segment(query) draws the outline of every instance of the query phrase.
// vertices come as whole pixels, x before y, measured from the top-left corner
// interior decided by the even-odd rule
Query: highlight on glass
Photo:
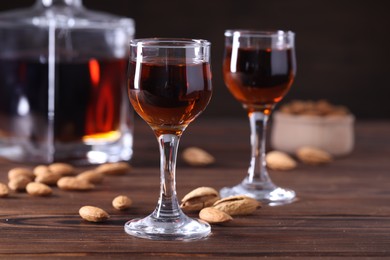
[[[211,229],[209,224],[201,220],[191,218],[184,214],[180,208],[176,193],[176,162],[179,140],[187,126],[199,116],[209,103],[212,95],[212,89],[210,59],[210,42],[205,40],[183,39],[149,38],[151,39],[138,39],[130,41],[130,55],[128,71],[128,95],[131,103],[137,113],[152,129],[157,139],[160,150],[160,195],[155,210],[147,217],[128,221],[125,225],[125,230],[128,234],[138,237],[159,240],[190,240],[203,238],[210,234]]]

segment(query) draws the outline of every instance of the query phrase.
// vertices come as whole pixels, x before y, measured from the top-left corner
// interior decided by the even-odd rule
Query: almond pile
[[[306,101],[298,100],[294,100],[280,107],[279,111],[283,113],[298,115],[326,116],[344,116],[350,114],[349,109],[344,106],[340,106],[334,105],[325,100],[313,101],[310,100]]]
[[[8,185],[0,182],[0,198],[9,196],[10,191],[21,192],[26,192],[30,195],[35,196],[50,196],[53,192],[53,186],[56,186],[60,189],[66,191],[84,191],[93,190],[96,186],[102,182],[105,176],[116,175],[122,175],[131,171],[131,167],[128,163],[122,162],[116,163],[108,163],[100,165],[95,168],[78,173],[76,169],[71,165],[66,163],[54,163],[47,165],[38,165],[32,169],[20,167],[12,168],[8,173]],[[88,221],[95,222],[101,222],[107,220],[109,217],[108,213],[102,209],[92,206],[85,206],[80,209],[79,213],[82,218]],[[127,209],[131,206],[132,202],[130,198],[124,195],[120,195],[113,199],[112,204],[115,209],[119,210],[123,210]]]

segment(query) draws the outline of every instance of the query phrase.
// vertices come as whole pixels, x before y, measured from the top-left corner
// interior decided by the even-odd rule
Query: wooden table
[[[231,257],[306,258],[321,257],[325,259],[343,257],[352,259],[361,258],[390,257],[390,121],[356,122],[356,145],[352,154],[323,166],[311,166],[300,164],[295,170],[284,172],[271,171],[272,180],[281,186],[292,188],[297,192],[299,200],[292,204],[275,207],[266,206],[249,216],[236,217],[232,222],[224,225],[212,225],[212,235],[205,240],[189,242],[165,241],[151,241],[128,236],[123,229],[124,223],[131,218],[145,216],[153,210],[157,201],[159,182],[159,160],[157,144],[152,133],[143,121],[137,119],[135,133],[135,152],[132,162],[134,168],[131,174],[124,176],[107,177],[93,192],[72,192],[55,189],[52,197],[32,197],[24,193],[13,193],[7,198],[0,199],[0,258],[24,257],[30,259],[76,257],[115,259],[145,259],[166,257],[179,258],[193,258],[198,257],[224,259]],[[205,119],[201,117],[187,129],[181,141],[181,151],[187,146],[198,146],[212,153],[218,159],[215,165],[205,168],[196,168],[188,166],[179,158],[177,174],[178,198],[194,188],[206,185],[219,189],[226,185],[236,184],[244,177],[249,161],[249,127],[246,119]],[[94,205],[105,209],[112,215],[108,222],[100,224],[87,223],[78,216],[78,209],[84,205]],[[130,196],[134,202],[132,208],[122,213],[112,208],[111,201],[118,193]],[[8,170],[21,164],[0,161],[0,180],[6,183]]]

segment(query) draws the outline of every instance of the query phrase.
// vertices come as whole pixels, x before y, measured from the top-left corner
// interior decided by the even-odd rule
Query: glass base
[[[127,222],[124,227],[126,233],[133,236],[141,238],[156,240],[190,240],[201,239],[206,237],[211,233],[211,228],[209,224],[201,220],[189,218],[187,215],[182,214],[177,217],[173,218],[157,218],[153,214],[141,219],[134,219]]]
[[[4,140],[4,138],[0,136],[0,157],[16,162],[39,164],[48,164],[54,162],[67,162],[76,165],[82,165],[99,164],[109,162],[127,161],[131,159],[133,154],[133,136],[131,132],[124,132],[118,140],[112,142],[92,143],[79,142],[65,143],[57,143],[51,144],[47,142],[43,142],[35,144],[25,141],[18,141],[15,139]]]
[[[233,187],[225,187],[220,190],[220,196],[224,198],[225,197],[233,196],[238,195],[246,195],[271,206],[275,206],[287,204],[294,202],[296,198],[296,194],[293,190],[281,188],[276,186],[272,183],[247,183],[243,182]]]

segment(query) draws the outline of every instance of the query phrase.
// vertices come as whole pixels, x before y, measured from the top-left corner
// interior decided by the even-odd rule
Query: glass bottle
[[[39,0],[30,8],[0,13],[0,156],[15,161],[37,163],[50,163],[56,161],[70,162],[76,164],[113,162],[123,160],[128,160],[132,157],[133,131],[133,115],[126,95],[126,72],[128,53],[128,43],[135,33],[133,20],[83,8],[82,0]]]

